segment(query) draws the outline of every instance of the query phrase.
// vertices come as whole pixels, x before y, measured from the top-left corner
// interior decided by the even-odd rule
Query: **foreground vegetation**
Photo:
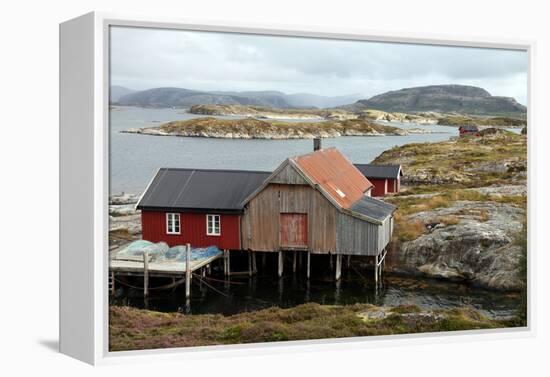
[[[359,304],[347,306],[332,306],[309,303],[287,309],[273,308],[247,313],[242,313],[230,316],[216,315],[185,315],[177,313],[161,313],[127,307],[110,307],[110,351],[229,344],[252,343],[278,341],[317,339],[396,334],[500,328],[513,325],[509,321],[488,319],[476,311],[469,309],[462,309],[423,311],[416,306],[401,306],[393,308],[383,308],[365,304]]]

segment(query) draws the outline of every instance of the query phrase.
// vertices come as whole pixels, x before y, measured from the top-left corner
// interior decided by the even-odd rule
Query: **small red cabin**
[[[135,208],[141,210],[142,222],[142,239],[154,242],[165,242],[171,246],[189,243],[194,247],[216,246],[220,249],[236,250],[241,249],[241,236],[240,225],[244,199],[260,186],[270,174],[269,172],[225,170],[187,169],[162,168],[158,171]]]
[[[371,195],[375,197],[379,197],[384,196],[389,193],[398,193],[400,190],[400,180],[403,173],[401,165],[385,165],[363,164],[355,164],[355,166],[374,186]]]
[[[469,135],[477,135],[479,131],[478,127],[474,125],[465,125],[459,127],[459,134],[460,136]]]

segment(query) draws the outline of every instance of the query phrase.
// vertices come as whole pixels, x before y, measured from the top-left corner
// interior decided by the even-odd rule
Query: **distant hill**
[[[110,102],[113,103],[118,101],[122,96],[135,92],[134,90],[121,86],[116,86],[116,85],[110,87]]]
[[[421,112],[431,111],[445,113],[456,112],[466,114],[488,115],[495,114],[522,114],[526,113],[526,107],[510,97],[493,96],[484,89],[478,87],[461,85],[435,85],[431,86],[416,87],[387,92],[368,99],[363,99],[345,107],[351,110],[359,111],[363,109],[375,109],[390,112]]]
[[[179,88],[166,87],[164,88],[157,88],[131,93],[123,96],[118,99],[117,104],[122,105],[149,107],[188,107],[200,104],[248,105],[263,106],[286,108],[291,107],[283,98],[276,95],[269,96],[259,95],[234,94],[231,92],[212,92],[198,91]]]
[[[200,91],[171,87],[157,88],[140,91],[133,91],[120,95],[115,95],[127,88],[117,87],[111,87],[111,102],[121,105],[152,107],[190,107],[194,105],[233,105],[256,106],[264,106],[283,109],[288,108],[328,108],[348,104],[361,98],[359,95],[339,96],[322,96],[305,93],[287,94],[277,91]]]

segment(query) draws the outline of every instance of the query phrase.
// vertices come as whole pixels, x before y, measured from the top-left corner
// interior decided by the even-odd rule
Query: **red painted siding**
[[[166,234],[166,212],[142,211],[142,239],[154,242],[166,242],[169,246],[182,245],[188,243],[193,247],[197,247],[216,246],[221,249],[227,249],[236,250],[240,249],[240,215],[236,215],[220,214],[220,228],[221,232],[220,236],[208,236],[206,228],[206,219],[207,213],[180,213],[180,234]],[[217,214],[214,212],[208,212],[208,214]]]
[[[398,193],[400,189],[400,178],[396,179],[389,179],[388,182],[388,187],[387,192],[390,193]]]
[[[388,184],[387,179],[368,178],[371,183],[373,183],[374,187],[374,188],[371,193],[371,196],[375,197],[382,196],[386,195],[388,191]]]
[[[300,248],[306,248],[308,245],[308,229],[307,214],[291,213],[280,213],[280,239],[281,247],[286,248],[291,248],[295,247]]]

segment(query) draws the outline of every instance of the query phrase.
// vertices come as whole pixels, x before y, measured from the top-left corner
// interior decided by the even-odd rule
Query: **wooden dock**
[[[136,276],[143,277],[144,281],[144,296],[148,295],[150,277],[160,277],[176,279],[181,279],[185,278],[186,294],[186,298],[190,297],[191,280],[193,272],[202,269],[203,272],[214,261],[225,256],[222,253],[206,258],[195,260],[191,260],[191,247],[187,243],[185,261],[165,259],[158,259],[145,252],[141,258],[135,257],[118,257],[117,254],[122,248],[112,251],[109,263],[110,281],[110,288],[114,293],[115,287],[115,276]]]

